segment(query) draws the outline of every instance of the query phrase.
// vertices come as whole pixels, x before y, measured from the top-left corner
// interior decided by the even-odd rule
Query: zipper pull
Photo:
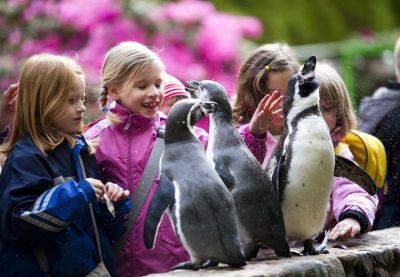
[[[127,121],[123,129],[124,131],[128,131],[126,130],[130,129],[131,125],[132,125],[131,120],[132,116],[132,112],[129,112],[129,116]]]

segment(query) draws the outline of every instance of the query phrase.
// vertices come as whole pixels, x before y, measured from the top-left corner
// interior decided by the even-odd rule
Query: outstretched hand
[[[279,91],[275,91],[270,95],[266,95],[260,102],[255,112],[254,113],[249,125],[249,129],[252,134],[257,137],[261,137],[268,131],[272,129],[280,128],[284,123],[283,115],[283,111],[281,107],[283,99],[283,96],[279,95]]]
[[[345,239],[349,238],[350,237],[354,237],[358,234],[360,233],[361,229],[360,223],[355,219],[351,218],[346,218],[341,221],[335,225],[335,226],[331,231],[329,237],[330,240],[337,240],[338,238]]]
[[[9,87],[3,94],[0,103],[0,131],[3,131],[7,126],[7,125],[11,123],[15,111],[15,107],[17,98],[19,84],[17,83],[18,84],[13,84],[9,86]]]

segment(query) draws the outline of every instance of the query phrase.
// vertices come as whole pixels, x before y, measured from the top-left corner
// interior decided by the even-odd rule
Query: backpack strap
[[[46,255],[42,247],[37,247],[39,248],[35,248],[33,252],[34,256],[40,267],[45,277],[50,277],[50,269]]]
[[[133,225],[134,224],[145,201],[156,176],[159,170],[159,165],[160,159],[164,149],[164,138],[165,130],[162,128],[160,128],[157,133],[157,137],[144,170],[136,189],[135,192],[131,195],[130,200],[132,208],[132,211],[129,216],[127,223],[127,228],[125,232],[121,236],[113,245],[113,252],[116,257],[122,250],[126,242]]]

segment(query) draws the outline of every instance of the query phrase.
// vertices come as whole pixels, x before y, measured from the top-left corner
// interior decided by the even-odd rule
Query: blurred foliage
[[[343,40],[356,36],[369,36],[376,32],[396,29],[400,27],[400,1],[398,0],[322,0],[287,0],[283,1],[271,0],[254,0],[250,1],[232,0],[212,0],[218,9],[238,14],[244,14],[258,17],[262,23],[264,28],[264,33],[262,37],[257,40],[260,43],[275,41],[285,41],[292,45],[296,45]]]

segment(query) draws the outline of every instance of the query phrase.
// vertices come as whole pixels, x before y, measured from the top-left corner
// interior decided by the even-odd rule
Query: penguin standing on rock
[[[319,254],[325,246],[315,249],[312,241],[320,232],[324,226],[331,189],[333,176],[340,176],[345,177],[364,187],[373,196],[375,186],[368,174],[352,162],[334,154],[334,150],[329,129],[319,109],[319,87],[315,77],[314,71],[316,64],[316,59],[313,55],[305,63],[301,72],[294,75],[288,80],[287,91],[284,96],[283,109],[286,122],[283,132],[271,156],[266,170],[269,178],[278,189],[288,239],[303,241],[304,247],[303,254]]]
[[[203,81],[189,81],[190,86],[188,89],[193,91],[201,101],[212,101],[218,103],[218,110],[210,116],[209,140],[207,150],[207,158],[213,163],[214,167],[232,194],[234,199],[239,226],[239,233],[246,247],[244,252],[248,261],[256,256],[261,246],[270,246],[278,256],[289,257],[290,251],[286,237],[284,222],[277,194],[272,184],[268,179],[266,174],[257,160],[246,145],[233,123],[231,107],[225,89],[217,82],[205,80]]]
[[[216,266],[220,263],[227,264],[233,267],[240,267],[246,264],[240,243],[237,227],[233,198],[216,172],[206,158],[203,146],[194,134],[192,128],[194,124],[206,114],[214,112],[217,108],[217,104],[212,102],[202,102],[196,99],[185,99],[174,104],[167,119],[165,135],[165,148],[161,162],[161,175],[159,184],[149,207],[145,222],[144,233],[145,246],[152,249],[159,222],[163,213],[167,208],[174,227],[175,233],[190,256],[191,261],[177,265],[174,269],[191,269],[195,270],[212,266]]]

